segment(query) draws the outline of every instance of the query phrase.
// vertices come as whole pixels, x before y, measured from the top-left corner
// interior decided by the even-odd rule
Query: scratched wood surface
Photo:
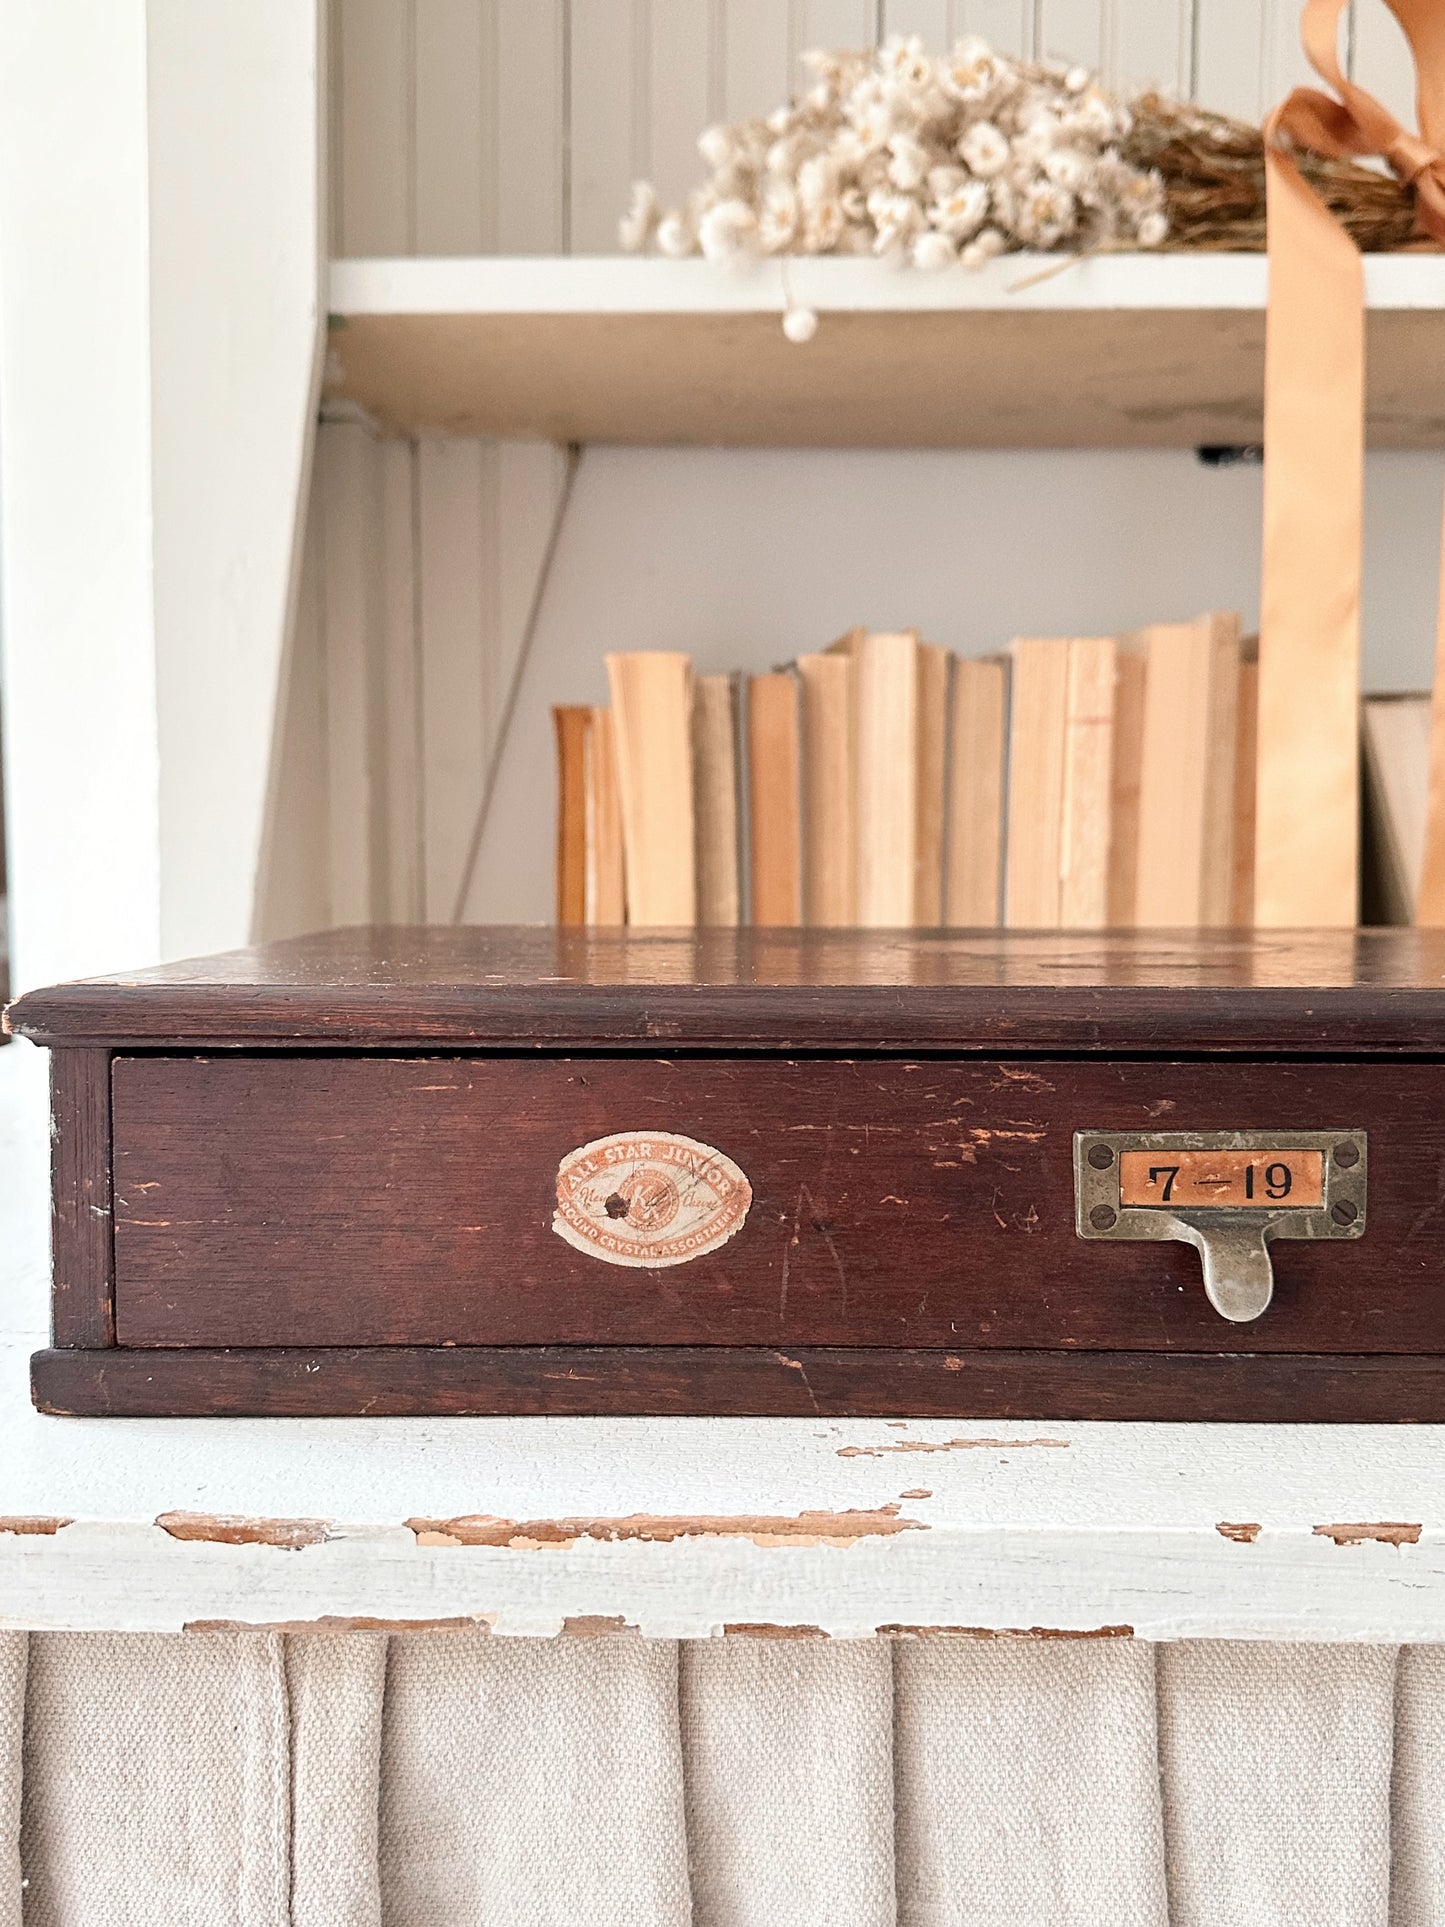
[[[112,1175],[110,1123],[110,1057],[104,1049],[57,1050],[51,1057],[51,1169],[53,1276],[52,1330],[56,1344],[94,1347],[114,1344],[113,1311]]]
[[[57,1041],[57,1352],[37,1365],[36,1392],[56,1411],[208,1411],[207,1370],[220,1408],[257,1410],[373,1408],[386,1379],[338,1354],[401,1347],[414,1384],[435,1347],[434,1410],[891,1411],[1210,1416],[1430,1417],[1437,1383],[1423,1366],[1391,1387],[1359,1359],[1445,1355],[1441,1200],[1445,940],[1419,932],[1068,936],[1058,933],[569,932],[453,929],[345,931],[28,996],[10,1014],[18,1031]],[[1256,1410],[1233,1378],[1183,1363],[1240,1343],[1206,1305],[1194,1252],[1177,1245],[1080,1244],[1073,1229],[1073,1132],[1160,1129],[1365,1129],[1372,1144],[1371,1222],[1362,1241],[1278,1244],[1275,1303],[1247,1337],[1260,1358],[1340,1361],[1333,1374],[1259,1369]],[[553,1232],[558,1169],[571,1152],[613,1134],[670,1134],[724,1153],[752,1187],[747,1220],[716,1248],[661,1270],[610,1264]],[[658,1347],[647,1365],[507,1358],[486,1347]],[[328,1374],[243,1362],[245,1349],[335,1348]],[[834,1349],[859,1355],[823,1370],[823,1403],[788,1361]],[[187,1347],[212,1355],[143,1372],[134,1353]],[[1059,1377],[1048,1354],[1111,1356]],[[1120,1400],[1119,1359],[1135,1359],[1135,1392]],[[866,1364],[869,1347],[900,1354],[885,1374]],[[1151,1377],[1150,1357],[1176,1358],[1173,1377]],[[114,1169],[114,1236],[103,1209]]]
[[[520,1345],[573,1344],[1094,1349],[1098,1350],[1445,1353],[1445,1247],[1437,1173],[1445,1166],[1445,1068],[1432,1064],[1002,1060],[241,1056],[198,1058],[123,1055],[114,1062],[116,1331],[121,1346]],[[1224,1325],[1203,1296],[1197,1253],[1181,1244],[1082,1243],[1075,1234],[1072,1141],[1075,1129],[1144,1130],[1366,1127],[1372,1148],[1369,1228],[1362,1241],[1278,1242],[1274,1304],[1246,1333]],[[614,1133],[676,1133],[719,1149],[745,1172],[754,1196],[744,1225],[718,1249],[661,1269],[630,1268],[575,1249],[552,1230],[558,1166],[571,1150]]]
[[[1437,1052],[1445,1048],[1445,934],[1425,930],[1144,932],[701,930],[675,932],[487,926],[377,927],[342,929],[27,994],[9,1008],[8,1025],[39,1042],[205,1046],[223,1043],[308,1047],[427,1045],[716,1050],[763,1049],[1039,1051]]]
[[[1153,1357],[1143,1372],[1136,1352],[957,1351],[803,1346],[777,1349],[556,1346],[435,1347],[44,1350],[33,1360],[32,1385],[37,1406],[46,1414],[137,1419],[199,1413],[213,1417],[461,1417],[815,1419],[926,1419],[1172,1422],[1201,1420],[1254,1425],[1439,1423],[1445,1419],[1445,1357],[1187,1352]],[[907,1448],[928,1453],[933,1446],[921,1439]],[[859,1455],[889,1449],[857,1446]]]

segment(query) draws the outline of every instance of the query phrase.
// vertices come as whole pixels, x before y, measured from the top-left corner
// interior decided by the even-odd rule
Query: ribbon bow
[[[1416,232],[1445,244],[1445,0],[1387,0],[1415,55],[1420,134],[1407,131],[1381,103],[1342,74],[1337,55],[1338,22],[1348,0],[1305,0],[1301,39],[1312,65],[1335,94],[1304,86],[1293,91],[1264,124],[1270,267],[1266,336],[1264,534],[1261,618],[1255,915],[1258,925],[1353,925],[1357,919],[1359,613],[1363,503],[1364,403],[1364,285],[1359,250],[1300,172],[1292,150],[1302,148],[1331,159],[1381,156],[1416,193]],[[1425,868],[1417,905],[1417,923],[1445,923],[1445,579],[1443,575],[1431,727],[1431,784]]]
[[[1295,145],[1329,158],[1383,157],[1398,177],[1417,191],[1417,230],[1445,243],[1445,154],[1435,142],[1436,134],[1445,139],[1445,11],[1436,0],[1387,0],[1410,40],[1420,78],[1419,112],[1423,134],[1410,133],[1376,98],[1344,76],[1337,58],[1337,27],[1347,0],[1306,0],[1300,29],[1304,49],[1316,71],[1334,89],[1338,99],[1311,87],[1296,88],[1266,122],[1265,139],[1271,147],[1278,146],[1277,134],[1286,132]]]

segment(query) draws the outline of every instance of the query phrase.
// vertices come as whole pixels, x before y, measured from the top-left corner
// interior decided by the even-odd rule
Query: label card
[[[1126,1151],[1120,1155],[1120,1202],[1125,1207],[1267,1209],[1283,1207],[1319,1207],[1323,1204],[1324,1164],[1321,1150],[1268,1149],[1256,1150],[1202,1150]]]

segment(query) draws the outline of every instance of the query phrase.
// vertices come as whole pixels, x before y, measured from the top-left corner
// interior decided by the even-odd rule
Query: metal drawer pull
[[[1276,1239],[1358,1239],[1366,1228],[1367,1136],[1363,1130],[1322,1131],[1126,1133],[1081,1130],[1074,1135],[1076,1230],[1085,1239],[1186,1242],[1200,1252],[1206,1295],[1223,1318],[1240,1323],[1260,1318],[1272,1299],[1274,1280],[1269,1244]]]

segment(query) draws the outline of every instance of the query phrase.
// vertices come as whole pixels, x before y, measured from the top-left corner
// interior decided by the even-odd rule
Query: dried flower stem
[[[680,209],[664,210],[649,184],[639,183],[619,230],[624,248],[729,260],[741,255],[871,254],[936,272],[958,264],[975,267],[1007,251],[1046,249],[1079,255],[1138,248],[1251,251],[1265,246],[1264,153],[1260,129],[1151,91],[1126,101],[1105,92],[1087,70],[1010,59],[973,36],[939,57],[927,54],[918,39],[895,37],[875,51],[809,54],[813,83],[800,98],[765,118],[705,129],[698,146],[712,173]],[[1415,247],[1413,191],[1367,166],[1305,154],[1301,168],[1364,251]]]

